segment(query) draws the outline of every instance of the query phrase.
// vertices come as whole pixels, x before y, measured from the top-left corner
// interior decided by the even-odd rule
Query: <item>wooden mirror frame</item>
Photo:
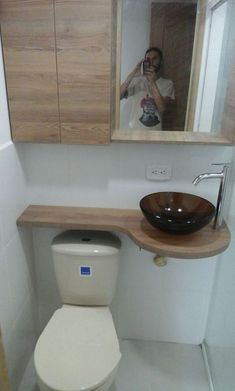
[[[111,97],[112,101],[111,140],[113,142],[144,143],[188,144],[223,145],[235,145],[235,55],[234,53],[228,78],[228,85],[225,100],[225,107],[222,120],[222,131],[217,133],[209,132],[175,131],[119,130],[120,108],[120,87],[121,65],[121,27],[122,5],[123,0],[113,1],[113,16],[112,55],[112,92]],[[198,88],[200,74],[201,62],[207,5],[207,0],[199,0],[200,4],[200,12],[197,18],[195,32],[195,37],[193,51],[187,111],[186,116],[185,125],[188,129],[192,129],[195,113]],[[235,51],[235,42],[234,47],[233,54]]]

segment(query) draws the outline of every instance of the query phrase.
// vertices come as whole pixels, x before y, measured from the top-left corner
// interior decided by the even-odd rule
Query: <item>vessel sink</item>
[[[203,227],[211,221],[215,213],[215,209],[214,205],[205,199],[195,195],[177,192],[160,192],[147,195],[140,200],[140,207],[144,215],[151,225],[159,229],[168,233],[179,234],[185,234],[195,232]]]

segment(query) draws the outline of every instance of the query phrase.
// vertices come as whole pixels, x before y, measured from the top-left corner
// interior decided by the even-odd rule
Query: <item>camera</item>
[[[145,59],[143,62],[143,74],[145,74],[148,69],[149,69],[151,64],[150,65],[150,60],[149,59]]]

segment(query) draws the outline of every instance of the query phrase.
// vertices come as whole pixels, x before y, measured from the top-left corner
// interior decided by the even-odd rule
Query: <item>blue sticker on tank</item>
[[[91,276],[92,274],[92,268],[89,266],[80,266],[80,276]]]

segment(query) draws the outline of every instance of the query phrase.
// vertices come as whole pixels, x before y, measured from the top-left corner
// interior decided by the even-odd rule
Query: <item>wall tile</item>
[[[61,307],[61,303],[57,287],[52,258],[51,247],[51,242],[54,237],[60,232],[60,230],[50,229],[38,229],[34,228],[33,231],[33,239],[35,255],[35,270],[37,279],[36,283],[38,306],[39,326],[40,332],[41,332],[54,312],[57,308]]]
[[[36,340],[34,320],[32,315],[30,299],[29,297],[25,302],[18,314],[18,316],[15,320],[14,325],[11,331],[5,341],[5,350],[9,374],[11,386],[12,391],[17,391],[26,367],[31,356],[33,352],[33,348],[35,344]]]
[[[16,391],[21,380],[25,366],[31,355],[35,342],[35,337],[37,330],[36,305],[36,297],[34,288],[35,282],[33,263],[33,258],[32,237],[29,230],[18,230],[16,224],[16,219],[28,203],[26,181],[19,156],[15,147],[11,142],[0,147],[0,183],[1,187],[0,198],[0,315],[1,329],[10,377],[10,381],[12,386],[12,390]],[[22,330],[25,329],[25,338],[22,337]]]
[[[63,205],[68,203],[69,193],[68,156],[68,147],[63,145],[36,145],[38,144],[26,145],[17,145],[17,148],[23,169],[27,177],[27,181],[30,181],[30,186],[27,186],[28,196],[31,203],[52,204],[59,204]]]
[[[182,293],[180,292],[163,292],[160,299],[161,303],[161,308],[159,312],[159,317],[160,321],[158,325],[158,329],[157,333],[160,341],[164,341],[193,344],[198,345],[204,340],[206,323],[208,312],[210,296],[203,293],[190,291]]]
[[[10,288],[7,270],[6,259],[4,250],[1,250],[0,253],[0,309],[0,323],[2,336],[4,342],[8,338],[11,332],[13,327],[14,315],[12,311],[12,308],[10,300]]]
[[[8,147],[3,149],[0,153],[0,176],[2,185],[0,195],[0,207],[2,230],[2,240],[5,245],[10,240],[17,230],[16,223],[16,219],[23,210],[27,204],[26,193],[26,185],[24,175],[20,166],[18,158],[13,143]]]
[[[10,288],[10,303],[13,313],[17,316],[22,309],[30,291],[29,282],[30,276],[26,261],[24,252],[18,235],[15,235],[5,248],[7,271]]]
[[[120,180],[120,173],[119,146],[108,145],[110,146],[101,146],[97,147],[93,146],[70,146],[68,155],[69,157],[69,179],[70,199],[70,203],[74,205],[94,205],[94,198],[96,201],[97,205],[103,206],[108,205],[115,201],[116,197],[112,197],[115,192],[115,183]]]

